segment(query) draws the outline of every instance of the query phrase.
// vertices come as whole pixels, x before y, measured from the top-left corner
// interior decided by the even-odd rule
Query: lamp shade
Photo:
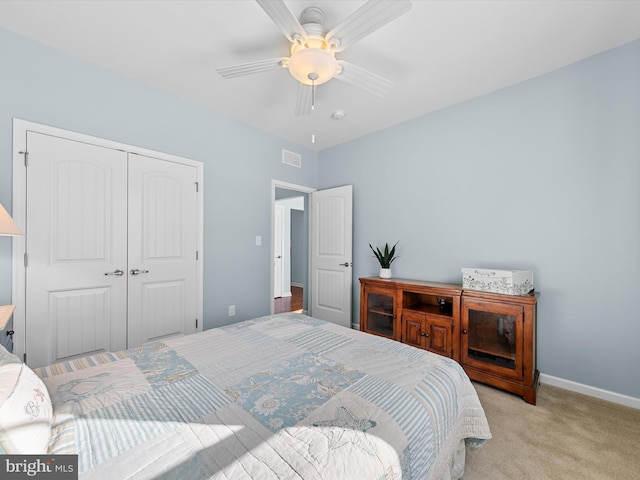
[[[0,203],[0,236],[19,236],[24,234],[13,220],[4,207]]]

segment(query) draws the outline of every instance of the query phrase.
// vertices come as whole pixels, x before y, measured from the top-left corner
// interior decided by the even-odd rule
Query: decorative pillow
[[[14,363],[3,363],[4,357],[0,359],[0,454],[38,454],[47,453],[47,448],[49,441],[52,416],[52,406],[49,394],[41,379],[26,365],[20,362]]]
[[[9,352],[6,348],[1,345],[0,346],[0,367],[5,364],[14,363],[21,363],[20,359],[15,355]]]

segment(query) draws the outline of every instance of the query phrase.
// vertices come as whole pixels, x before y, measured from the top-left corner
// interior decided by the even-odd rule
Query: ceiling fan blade
[[[410,0],[370,0],[326,34],[325,39],[334,51],[338,52],[342,51],[359,40],[385,25],[410,10],[412,5]]]
[[[259,73],[284,67],[282,63],[288,61],[288,57],[280,57],[278,58],[274,58],[226,67],[215,69],[222,77],[226,79]]]
[[[339,59],[338,63],[341,67],[341,72],[337,75],[334,78],[363,89],[382,98],[394,88],[395,84],[391,81],[383,77],[351,63]]]
[[[297,98],[295,112],[295,116],[302,116],[311,114],[312,103],[313,87],[309,85],[306,85],[300,82],[299,85]]]
[[[276,24],[291,43],[306,43],[308,39],[305,30],[297,19],[285,4],[283,0],[255,0],[272,20]]]

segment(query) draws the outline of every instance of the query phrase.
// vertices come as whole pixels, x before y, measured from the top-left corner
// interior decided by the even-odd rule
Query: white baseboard
[[[622,405],[637,409],[640,409],[640,398],[637,398],[609,391],[583,384],[541,373],[539,377],[540,383],[549,385],[601,399]]]
[[[291,282],[291,286],[300,287],[300,288],[304,288],[304,284],[294,283],[296,282]]]

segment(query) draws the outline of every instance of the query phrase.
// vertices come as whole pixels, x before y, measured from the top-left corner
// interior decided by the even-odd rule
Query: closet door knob
[[[122,276],[124,273],[125,272],[119,269],[116,269],[116,270],[112,272],[108,272],[103,275],[107,276],[111,275],[116,276]]]
[[[150,272],[147,270],[131,269],[130,272],[131,275],[134,276],[141,274],[145,274]]]

